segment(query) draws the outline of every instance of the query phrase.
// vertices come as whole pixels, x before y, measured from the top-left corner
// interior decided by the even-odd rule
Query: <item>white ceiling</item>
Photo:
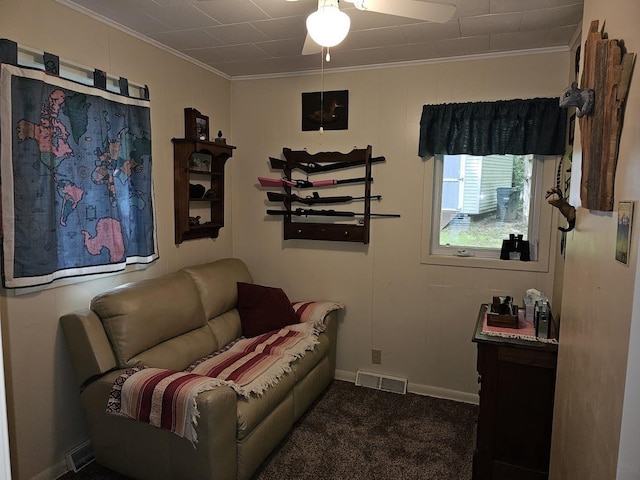
[[[191,58],[228,77],[280,74],[319,70],[322,64],[322,56],[318,54],[303,56],[301,52],[306,35],[305,18],[317,8],[317,0],[284,1],[277,0],[56,0],[61,3],[134,33],[157,44]],[[537,49],[567,49],[580,30],[584,0],[433,0],[454,5],[458,8],[453,19],[445,24],[422,22],[406,18],[356,10],[350,3],[341,2],[340,8],[351,17],[351,31],[343,43],[331,49],[331,62],[323,64],[325,69],[374,65]]]

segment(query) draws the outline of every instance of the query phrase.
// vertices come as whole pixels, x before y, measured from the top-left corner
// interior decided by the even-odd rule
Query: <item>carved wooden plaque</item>
[[[635,53],[627,53],[621,40],[608,40],[606,33],[598,31],[598,21],[592,21],[585,43],[581,89],[593,89],[595,93],[595,103],[592,115],[585,115],[579,119],[582,149],[582,166],[581,195],[582,205],[587,208],[600,211],[614,211],[614,182],[626,100],[636,56]]]

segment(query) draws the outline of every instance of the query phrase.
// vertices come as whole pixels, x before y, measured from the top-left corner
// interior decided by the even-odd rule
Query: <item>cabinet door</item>
[[[477,451],[474,460],[474,479],[493,479],[543,480],[548,478],[555,381],[556,353],[500,346],[478,345],[478,370],[482,379],[481,385]]]

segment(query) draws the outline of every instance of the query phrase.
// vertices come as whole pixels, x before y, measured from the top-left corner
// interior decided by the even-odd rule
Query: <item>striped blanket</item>
[[[318,344],[317,333],[323,329],[322,319],[330,311],[343,308],[343,305],[330,302],[300,302],[293,305],[302,322],[255,337],[238,339],[221,350],[198,360],[183,371],[144,367],[131,368],[122,373],[114,382],[107,407],[107,413],[129,417],[172,432],[188,439],[195,445],[197,441],[196,426],[199,415],[196,398],[199,393],[224,385],[229,386],[240,396],[247,398],[253,394],[260,395],[270,386],[275,384],[284,374],[291,371],[291,363]]]

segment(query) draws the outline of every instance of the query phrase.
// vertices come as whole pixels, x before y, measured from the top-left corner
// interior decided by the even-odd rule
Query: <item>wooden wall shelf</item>
[[[231,157],[235,146],[216,143],[203,140],[175,138],[171,140],[174,146],[174,205],[175,227],[175,243],[179,244],[186,240],[202,238],[217,238],[220,230],[224,225],[224,166],[227,159]],[[190,185],[192,181],[204,186],[206,192],[212,192],[206,197],[195,197],[190,194]],[[198,214],[204,206],[210,218],[203,218],[198,225],[190,221],[191,214],[199,207]],[[194,169],[194,163],[199,167]]]

